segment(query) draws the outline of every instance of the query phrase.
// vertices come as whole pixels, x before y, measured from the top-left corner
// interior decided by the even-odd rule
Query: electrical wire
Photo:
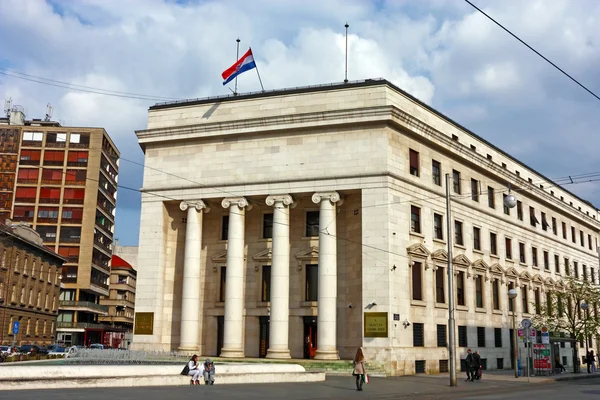
[[[475,5],[469,0],[465,0],[466,4],[467,3],[490,20],[532,51],[563,74],[598,100],[600,100],[600,97],[581,83],[542,54],[524,41],[489,15]]]

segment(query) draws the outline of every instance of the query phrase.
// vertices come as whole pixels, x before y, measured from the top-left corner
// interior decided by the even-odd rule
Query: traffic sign
[[[19,321],[15,321],[13,322],[12,331],[13,335],[17,335],[19,331],[20,326],[20,322]]]
[[[531,327],[532,325],[532,321],[529,319],[523,319],[521,323],[522,327],[525,329],[527,329]]]

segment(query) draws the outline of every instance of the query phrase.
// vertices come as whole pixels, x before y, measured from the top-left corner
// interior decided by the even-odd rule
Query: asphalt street
[[[329,377],[326,382],[314,383],[222,385],[207,386],[146,387],[142,388],[107,388],[0,391],[0,400],[27,400],[32,399],[55,400],[102,400],[114,398],[130,400],[172,400],[209,397],[222,400],[237,399],[249,400],[256,399],[283,399],[287,400],[328,399],[427,399],[444,400],[448,399],[479,400],[541,398],[545,400],[562,399],[598,399],[600,395],[600,378],[592,379],[551,383],[534,383],[503,381],[486,381],[470,383],[461,382],[458,388],[450,388],[446,379],[422,376],[391,378],[373,378],[362,393],[354,390],[354,381],[352,377]]]

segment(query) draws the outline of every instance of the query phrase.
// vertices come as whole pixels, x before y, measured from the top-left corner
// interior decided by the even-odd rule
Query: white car
[[[7,346],[3,345],[1,346],[0,347],[0,353],[3,354],[10,354],[11,352],[11,347],[13,346]]]
[[[48,353],[48,356],[55,356],[66,357],[67,355],[67,349],[59,347],[57,347]]]

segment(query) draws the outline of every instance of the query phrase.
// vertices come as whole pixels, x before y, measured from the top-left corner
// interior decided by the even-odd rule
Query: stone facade
[[[314,357],[320,359],[351,358],[359,345],[391,375],[434,372],[447,368],[447,352],[443,338],[447,321],[445,173],[452,178],[453,257],[457,303],[456,322],[460,344],[479,349],[489,368],[510,367],[509,330],[513,324],[506,294],[510,283],[521,290],[516,302],[517,321],[532,314],[536,295],[542,303],[545,289],[562,284],[565,262],[598,283],[597,243],[600,231],[598,210],[383,79],[363,82],[153,106],[149,112],[148,129],[136,132],[146,157],[140,236],[136,313],[152,313],[151,332],[133,335],[136,348],[195,351],[209,355],[285,358]],[[366,313],[388,313],[386,337],[364,337]],[[521,205],[505,212],[502,204],[509,184]],[[520,262],[519,243],[523,243],[524,259]],[[506,243],[513,248],[507,256]]]

